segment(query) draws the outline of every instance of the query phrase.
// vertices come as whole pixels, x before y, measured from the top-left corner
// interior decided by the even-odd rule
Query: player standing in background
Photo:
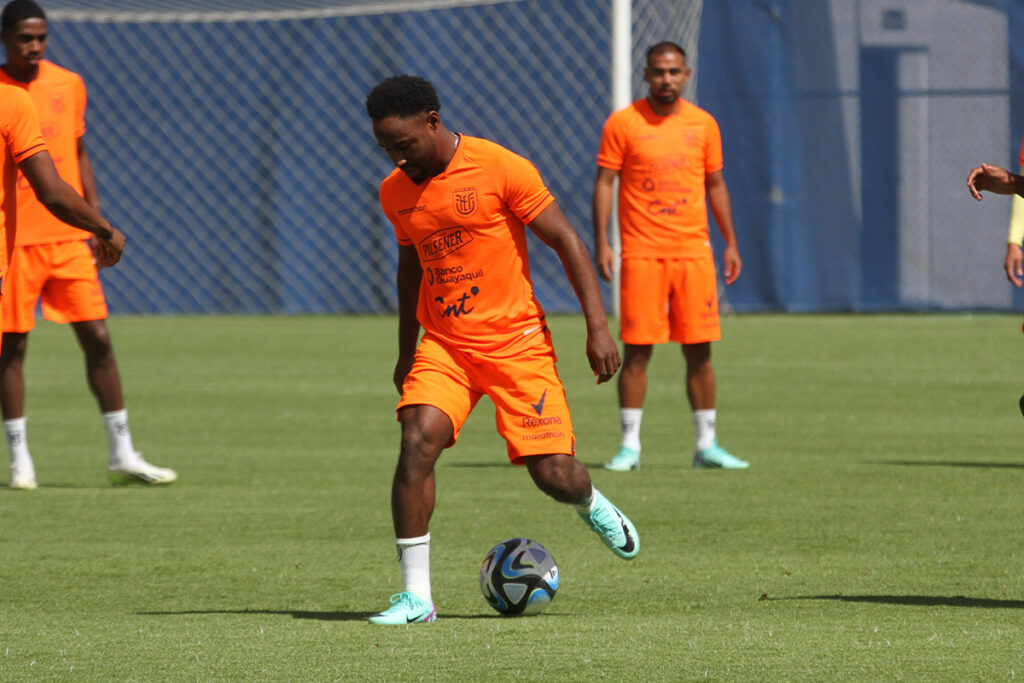
[[[556,501],[569,503],[619,558],[632,559],[640,549],[633,524],[593,487],[585,466],[575,458],[575,443],[565,393],[555,367],[556,359],[542,309],[534,297],[529,272],[525,225],[558,254],[582,307],[587,327],[586,353],[599,383],[609,380],[620,366],[619,352],[609,330],[596,279],[585,247],[529,161],[490,141],[450,132],[441,122],[439,98],[430,82],[415,76],[396,76],[379,83],[368,95],[366,104],[376,139],[397,167],[380,185],[380,202],[394,228],[398,244],[399,353],[393,378],[401,394],[397,410],[402,436],[391,501],[404,592],[392,597],[393,606],[369,619],[374,624],[428,623],[435,620],[429,572],[429,522],[435,503],[435,464],[444,448],[452,446],[473,407],[485,393],[495,403],[497,428],[506,441],[510,462],[525,466],[537,486]],[[426,332],[417,346],[421,325]]]
[[[1005,270],[1008,280],[1020,289],[1024,283],[1024,250],[1022,250],[1022,242],[1024,242],[1024,197],[1017,195],[1012,199],[1011,216],[1007,241],[1007,250],[1005,264]],[[1020,171],[1024,174],[1024,140],[1022,140],[1019,162]]]
[[[33,329],[36,304],[41,298],[43,317],[54,322],[71,324],[85,355],[87,380],[102,412],[109,443],[108,479],[115,484],[137,482],[162,485],[178,478],[173,470],[153,466],[134,451],[117,366],[106,324],[107,310],[87,234],[54,218],[38,200],[27,182],[18,181],[18,226],[11,271],[4,282],[3,311],[3,342],[0,351],[0,401],[11,460],[11,488],[34,489],[37,485],[34,466],[27,444],[24,411],[25,387],[23,369],[29,331]],[[84,145],[86,93],[81,77],[44,59],[47,41],[47,20],[41,7],[31,0],[13,0],[4,7],[0,20],[0,36],[6,51],[6,61],[0,68],[0,82],[26,90],[35,104],[47,145],[61,177],[98,210],[99,206],[91,165]]]
[[[1013,215],[1012,213],[1007,259],[1005,267],[1008,278],[1016,287],[1021,287],[1020,246],[1022,235],[1018,230],[1024,230],[1021,223],[1016,222],[1019,217],[1016,213],[1019,209],[1016,205],[1017,200],[1024,197],[1024,176],[1012,173],[998,166],[987,164],[983,164],[970,172],[966,184],[972,196],[979,201],[983,199],[981,192],[985,191],[1006,195],[1016,195]],[[1024,415],[1024,394],[1019,398],[1019,404],[1022,415]],[[1022,162],[1024,162],[1024,148],[1022,149]],[[1017,257],[1013,257],[1015,245]]]
[[[6,281],[17,227],[17,202],[16,189],[19,169],[41,203],[62,220],[98,236],[98,262],[101,267],[112,266],[119,261],[125,242],[124,236],[81,198],[72,187],[63,182],[57,172],[42,135],[35,108],[29,96],[19,88],[0,84],[0,282]]]
[[[616,472],[640,468],[640,428],[647,383],[647,367],[656,344],[672,341],[681,344],[686,364],[686,388],[695,427],[696,446],[693,466],[743,470],[749,465],[718,446],[716,435],[716,382],[711,360],[711,342],[721,339],[714,260],[710,246],[707,209],[709,205],[725,241],[724,272],[726,285],[740,276],[742,265],[732,220],[730,199],[724,177],[720,133],[716,122],[707,112],[680,98],[691,75],[683,48],[674,43],[661,42],[647,50],[645,75],[650,95],[611,115],[603,128],[593,198],[593,221],[598,274],[609,281],[617,264],[607,236],[615,182],[619,177],[618,208],[621,237],[621,263],[620,332],[624,347],[623,366],[618,381],[622,441],[617,455],[605,467]]]

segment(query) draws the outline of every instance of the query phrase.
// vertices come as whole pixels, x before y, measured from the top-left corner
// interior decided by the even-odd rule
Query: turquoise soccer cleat
[[[381,625],[402,625],[418,623],[433,623],[436,619],[436,611],[434,605],[427,602],[414,593],[408,591],[391,596],[391,607],[369,618],[369,623]]]
[[[634,525],[611,503],[599,492],[595,489],[593,493],[595,499],[588,514],[583,512],[577,511],[583,521],[596,533],[600,536],[605,544],[620,558],[630,560],[637,555],[639,548],[639,539]]]
[[[693,459],[693,468],[742,469],[746,469],[750,466],[748,462],[735,457],[719,446],[716,441],[709,448],[696,452]]]
[[[640,451],[626,446],[621,446],[615,457],[609,462],[604,465],[604,468],[611,471],[623,472],[636,469],[640,469]]]

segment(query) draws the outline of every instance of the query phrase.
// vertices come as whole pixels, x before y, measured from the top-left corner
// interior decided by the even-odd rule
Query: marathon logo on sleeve
[[[420,241],[419,246],[421,257],[423,262],[435,261],[443,258],[462,248],[472,241],[472,235],[462,225],[437,231]]]

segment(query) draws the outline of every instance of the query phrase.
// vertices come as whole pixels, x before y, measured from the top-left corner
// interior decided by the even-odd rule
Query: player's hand
[[[1005,169],[991,164],[983,163],[982,165],[973,169],[967,179],[967,186],[972,196],[980,202],[983,198],[980,192],[987,191],[999,194],[1016,194],[1014,175]]]
[[[606,326],[604,329],[598,332],[588,334],[587,343],[587,355],[592,370],[598,379],[596,383],[600,384],[609,381],[620,367],[621,361],[617,345]]]
[[[727,247],[724,253],[724,275],[726,284],[730,285],[738,279],[742,270],[742,262],[737,245],[734,244]]]
[[[116,228],[111,226],[112,234],[107,238],[96,237],[96,246],[95,255],[97,267],[102,268],[113,266],[120,260],[125,246],[126,240],[125,236]]]
[[[606,281],[611,281],[612,275],[616,271],[614,253],[612,249],[609,245],[605,244],[596,246],[595,259],[595,264],[598,275]]]
[[[1015,286],[1019,288],[1024,284],[1024,251],[1020,245],[1012,243],[1007,244],[1007,251],[1005,263],[1005,270],[1008,280]]]
[[[393,375],[393,381],[400,395],[401,395],[405,378],[411,370],[414,362],[414,356],[400,356],[396,364]]]

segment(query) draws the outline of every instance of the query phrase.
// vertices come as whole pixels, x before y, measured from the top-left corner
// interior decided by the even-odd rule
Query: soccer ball
[[[485,557],[480,570],[480,584],[483,595],[489,604],[502,615],[513,616],[536,614],[543,610],[554,598],[559,582],[559,572],[554,558],[548,550],[539,543],[525,538],[513,538],[504,541],[493,547]]]

